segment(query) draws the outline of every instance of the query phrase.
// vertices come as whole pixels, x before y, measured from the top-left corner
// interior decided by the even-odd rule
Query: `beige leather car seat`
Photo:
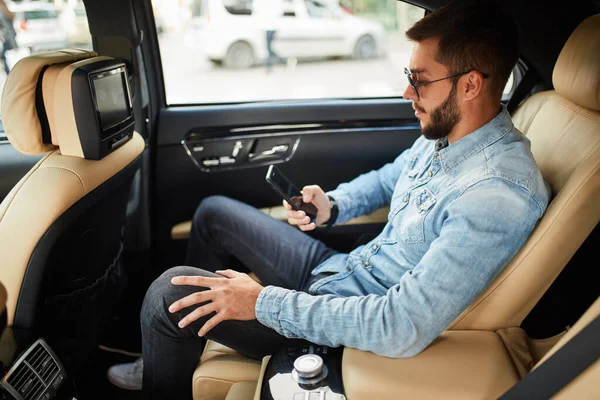
[[[376,399],[414,399],[477,400],[498,399],[529,373],[546,361],[600,314],[600,298],[598,298],[565,335],[535,342],[523,336],[519,342],[513,341],[508,348],[503,336],[508,330],[491,331],[477,330],[455,330],[443,332],[431,345],[418,355],[412,358],[396,359],[382,357],[352,349],[345,349],[342,364],[342,377],[347,398],[351,400]],[[600,398],[600,359],[590,366],[557,393],[553,399],[569,399],[576,400]],[[516,350],[534,362],[523,376],[514,354]]]
[[[564,46],[555,65],[553,76],[554,89],[533,95],[514,111],[514,123],[531,140],[533,153],[545,179],[551,186],[553,198],[546,212],[522,248],[506,268],[474,303],[464,311],[428,349],[413,358],[395,360],[352,349],[344,349],[343,376],[349,399],[419,398],[472,399],[494,398],[527,374],[558,338],[541,341],[531,341],[519,326],[600,220],[600,14],[585,19],[574,31]],[[194,400],[226,398],[225,387],[238,381],[249,380],[248,363],[252,363],[253,375],[259,376],[259,363],[223,350],[230,366],[225,374],[213,367],[220,356],[213,357],[209,363],[200,363],[194,375],[193,384]],[[236,377],[236,366],[243,367],[243,373]],[[206,349],[215,346],[209,342]]]
[[[44,336],[66,365],[74,365],[76,360],[85,358],[88,347],[77,347],[83,343],[92,348],[103,317],[108,317],[112,305],[118,298],[122,269],[121,260],[123,230],[130,187],[145,145],[141,136],[135,132],[132,139],[100,160],[84,159],[74,114],[70,74],[76,66],[86,65],[106,59],[89,50],[63,50],[28,56],[17,63],[8,75],[2,94],[2,117],[6,133],[13,147],[24,154],[33,155],[46,154],[15,186],[0,205],[0,252],[2,259],[0,278],[8,293],[7,307],[8,325],[18,344],[13,351],[20,351],[39,336]]]

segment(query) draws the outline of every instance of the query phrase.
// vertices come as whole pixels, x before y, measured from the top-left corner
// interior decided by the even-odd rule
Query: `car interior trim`
[[[358,217],[346,222],[335,225],[338,226],[342,226],[366,224],[386,224],[389,212],[389,207],[383,207],[367,215]],[[191,220],[179,223],[173,226],[171,230],[171,240],[184,240],[189,238],[192,222]],[[283,221],[287,221],[287,210],[282,206],[270,207],[260,208],[260,211],[277,219]]]

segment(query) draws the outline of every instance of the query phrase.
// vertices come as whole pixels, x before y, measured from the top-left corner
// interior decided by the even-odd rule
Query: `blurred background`
[[[425,15],[425,10],[394,0],[180,0],[153,0],[159,37],[168,104],[196,104],[229,103],[268,100],[290,100],[334,98],[376,98],[401,96],[406,84],[403,69],[410,57],[411,45],[404,37],[404,31]],[[270,67],[266,36],[267,28],[275,31],[272,47],[274,53]]]
[[[215,104],[273,100],[298,100],[332,98],[377,98],[401,96],[406,84],[402,71],[410,58],[411,44],[404,39],[404,31],[425,14],[422,9],[393,0],[152,0],[156,23],[168,104]],[[0,33],[3,67],[0,71],[0,89],[3,85],[6,74],[18,60],[30,54],[63,48],[92,48],[85,8],[82,0],[35,0],[9,1],[3,0]]]

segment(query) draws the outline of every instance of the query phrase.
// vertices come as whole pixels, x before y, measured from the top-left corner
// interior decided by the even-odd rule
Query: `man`
[[[497,3],[466,1],[452,3],[428,15],[405,33],[415,43],[407,71],[409,82],[403,96],[412,101],[423,135],[394,161],[325,193],[319,186],[303,187],[304,201],[313,203],[318,209],[316,225],[304,213],[287,208],[289,225],[278,221],[245,204],[221,196],[203,200],[194,217],[187,258],[188,266],[171,268],[153,282],[146,295],[141,314],[143,350],[143,388],[148,398],[191,398],[191,378],[207,337],[256,359],[304,341],[335,347],[346,346],[390,357],[411,357],[426,348],[488,285],[520,249],[546,208],[551,194],[530,152],[528,139],[515,128],[505,107],[501,103],[502,91],[518,57],[518,29]],[[311,231],[318,225],[343,222],[385,206],[390,205],[389,221],[377,238],[347,254],[335,251],[300,231]],[[233,255],[259,277],[261,285],[242,273],[226,270]]]
[[[16,32],[13,26],[14,15],[3,0],[0,0],[0,33],[2,44],[2,49],[0,53],[0,61],[2,62],[6,76],[10,71],[10,67],[6,58],[6,52],[17,47],[16,38]]]
[[[273,44],[279,23],[284,13],[284,4],[283,0],[254,0],[252,6],[252,14],[260,23],[260,25],[265,32],[266,48],[267,52],[266,67],[266,72],[271,72],[273,63],[283,63],[288,61],[280,56],[273,48]]]

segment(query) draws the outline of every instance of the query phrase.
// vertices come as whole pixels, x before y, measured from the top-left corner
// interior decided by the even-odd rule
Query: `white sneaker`
[[[109,381],[116,386],[126,390],[142,390],[143,366],[143,360],[141,356],[135,361],[131,363],[127,363],[117,364],[110,367],[107,372],[107,377]]]

